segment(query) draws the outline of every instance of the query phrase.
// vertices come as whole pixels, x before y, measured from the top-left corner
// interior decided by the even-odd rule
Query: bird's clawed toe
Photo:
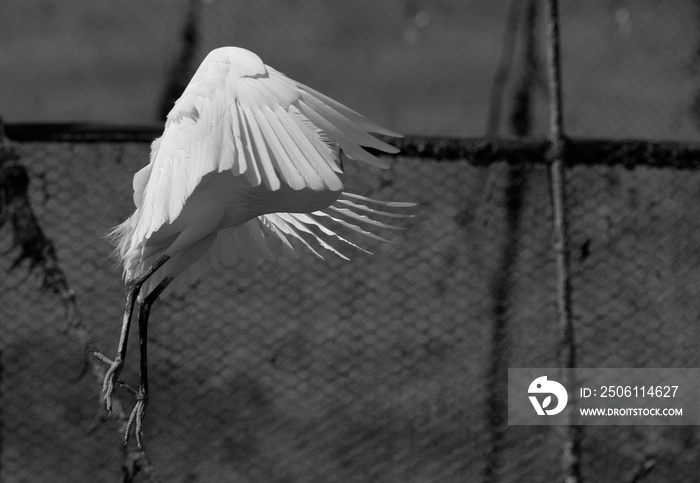
[[[112,393],[114,389],[114,385],[120,373],[123,366],[123,360],[118,356],[111,364],[105,375],[102,392],[105,405],[108,412],[111,413],[112,409]]]
[[[131,432],[133,427],[136,438],[137,445],[139,449],[143,450],[142,424],[147,403],[147,396],[143,388],[137,390],[118,380],[119,375],[123,366],[123,359],[117,357],[111,364],[105,375],[103,383],[103,399],[107,410],[111,415],[112,407],[112,394],[117,383],[135,397],[136,403],[129,417],[124,435],[124,445],[127,446],[129,441]]]
[[[147,404],[147,398],[146,394],[142,392],[138,392],[136,396],[136,403],[130,415],[127,425],[124,437],[124,446],[127,446],[132,428],[133,426],[134,430],[137,445],[140,450],[143,450],[143,439],[142,424]]]

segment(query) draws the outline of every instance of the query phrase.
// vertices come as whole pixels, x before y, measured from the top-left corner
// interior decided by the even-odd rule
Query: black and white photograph
[[[0,0],[0,482],[247,483],[693,483],[700,477],[700,0]]]

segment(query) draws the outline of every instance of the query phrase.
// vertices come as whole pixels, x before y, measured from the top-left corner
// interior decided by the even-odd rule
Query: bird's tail
[[[133,233],[136,227],[136,214],[133,215],[120,224],[113,228],[107,235],[108,240],[115,246],[114,255],[117,260],[124,268],[124,274],[125,278],[129,278],[138,264],[140,256],[140,250],[137,246],[136,248],[130,246]]]

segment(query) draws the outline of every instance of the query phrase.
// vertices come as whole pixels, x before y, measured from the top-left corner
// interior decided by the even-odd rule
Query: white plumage
[[[139,296],[141,382],[125,436],[127,442],[131,426],[135,422],[137,441],[141,448],[141,423],[147,402],[146,331],[150,306],[163,289],[188,284],[218,264],[234,264],[240,260],[275,259],[268,239],[280,240],[283,247],[293,251],[290,239],[296,239],[307,249],[321,257],[314,244],[346,258],[322,237],[336,238],[356,247],[328,226],[341,225],[367,236],[383,239],[359,227],[356,222],[383,227],[394,228],[370,216],[403,217],[410,216],[384,211],[382,207],[404,208],[413,203],[381,202],[343,191],[341,157],[385,168],[389,165],[362,148],[369,147],[392,154],[398,150],[369,133],[399,136],[327,97],[264,65],[258,56],[242,48],[226,47],[213,50],[205,59],[167,117],[163,135],[152,143],[150,163],[135,174],[133,181],[135,213],[112,232],[129,283],[118,354],[106,373],[103,391],[107,408],[111,409],[111,394],[124,362],[135,294]]]
[[[381,204],[398,207],[411,206],[406,203],[385,203],[341,192],[343,187],[340,155],[386,169],[388,163],[364,150],[363,146],[394,154],[398,150],[368,133],[399,136],[312,89],[290,79],[262,62],[258,56],[242,48],[224,47],[213,51],[206,57],[182,95],[168,115],[163,135],[152,144],[150,164],[136,173],[133,180],[135,213],[113,231],[128,281],[144,273],[162,254],[172,257],[144,286],[142,296],[147,295],[164,277],[177,277],[175,283],[188,284],[219,263],[234,263],[240,259],[274,258],[265,240],[271,236],[279,238],[289,247],[288,236],[302,240],[308,248],[318,254],[299,234],[305,233],[325,248],[340,254],[307,227],[315,227],[326,235],[338,236],[320,223],[324,220],[341,223],[365,234],[370,234],[355,225],[320,211],[329,207],[335,212],[359,221],[388,226],[357,213],[396,215],[372,208],[369,204]]]

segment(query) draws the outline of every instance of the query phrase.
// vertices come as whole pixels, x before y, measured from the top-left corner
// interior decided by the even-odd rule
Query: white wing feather
[[[298,213],[277,213],[264,215],[249,221],[238,228],[219,232],[213,245],[203,257],[177,277],[167,288],[164,295],[173,291],[180,292],[187,288],[215,267],[222,265],[238,265],[243,259],[254,264],[266,260],[273,261],[277,258],[267,242],[271,239],[279,240],[286,254],[294,257],[298,256],[292,241],[296,240],[302,248],[323,259],[323,255],[313,247],[314,243],[341,259],[348,260],[347,256],[323,238],[334,239],[366,253],[371,253],[340,235],[322,223],[325,218],[365,236],[389,242],[384,239],[340,218],[331,217],[324,212],[320,211],[308,214]],[[344,215],[356,215],[349,217],[368,224],[378,224],[390,228],[398,228],[361,215],[361,217],[347,208],[348,198],[362,200],[367,204],[396,205],[400,208],[416,206],[412,203],[394,203],[375,200],[350,193],[344,192],[339,200],[328,208],[342,207]],[[362,211],[370,211],[381,216],[407,218],[413,215],[375,210],[364,205]],[[148,281],[144,288],[146,294],[164,278],[156,273],[153,279]],[[145,261],[145,267],[155,262],[155,258]]]
[[[262,187],[269,191],[310,189],[315,192],[338,193],[342,190],[340,150],[347,158],[385,168],[389,164],[361,148],[368,147],[390,153],[398,152],[396,148],[374,137],[370,133],[399,136],[335,101],[263,64],[259,57],[243,48],[226,47],[212,51],[205,59],[167,117],[163,135],[152,143],[149,164],[135,174],[133,181],[135,213],[112,232],[129,278],[142,273],[163,254],[163,244],[172,243],[174,223],[204,176],[210,173],[229,171],[254,187]],[[267,240],[279,239],[288,252],[295,253],[291,240],[297,239],[303,247],[320,257],[312,243],[344,259],[343,254],[323,239],[321,234],[363,250],[323,225],[321,221],[330,221],[372,238],[385,240],[342,218],[385,228],[392,227],[369,216],[407,217],[384,209],[414,206],[410,203],[381,202],[344,192],[330,208],[338,217],[319,211],[312,213],[275,213],[258,216],[229,229],[201,234],[214,242],[201,243],[203,256],[194,261],[191,252],[175,252],[170,260],[148,280],[142,293],[147,293],[169,274],[179,274],[168,291],[189,284],[220,263],[233,264],[243,259],[255,261],[275,258]],[[162,238],[148,245],[147,241],[157,230]],[[194,207],[186,221],[178,220],[182,224],[193,222]]]
[[[262,183],[270,190],[279,190],[281,180],[296,190],[307,187],[337,191],[342,189],[342,182],[336,173],[340,171],[333,149],[319,138],[320,131],[330,143],[337,144],[349,158],[383,167],[388,165],[358,146],[366,146],[395,153],[397,149],[369,135],[366,130],[394,134],[338,103],[264,65],[256,55],[243,49],[229,47],[215,50],[207,56],[183,94],[168,115],[163,136],[154,143],[149,165],[137,173],[134,179],[134,198],[139,216],[130,241],[132,246],[140,244],[163,225],[174,220],[204,175],[213,171],[231,170],[234,174],[243,175],[254,187]]]

